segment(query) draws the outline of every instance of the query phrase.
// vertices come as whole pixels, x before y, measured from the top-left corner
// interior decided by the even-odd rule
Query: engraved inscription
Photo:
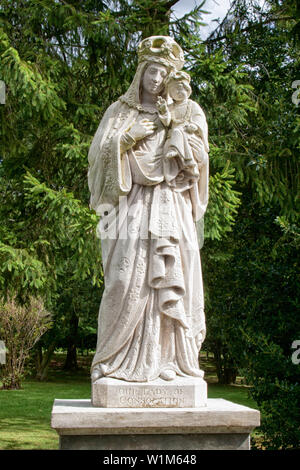
[[[167,390],[163,388],[158,387],[148,388],[140,388],[127,387],[118,389],[118,400],[121,407],[185,407],[185,400],[184,396],[183,389],[179,387],[175,387]]]

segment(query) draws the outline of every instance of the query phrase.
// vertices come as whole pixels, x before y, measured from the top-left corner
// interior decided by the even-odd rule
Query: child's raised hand
[[[163,114],[167,113],[168,109],[166,100],[160,96],[158,96],[156,104],[157,104],[157,108],[159,112],[159,113]]]

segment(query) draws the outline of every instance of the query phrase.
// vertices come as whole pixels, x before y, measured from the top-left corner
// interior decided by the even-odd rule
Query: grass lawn
[[[51,411],[54,399],[63,399],[90,398],[89,358],[80,358],[80,371],[69,373],[61,370],[63,356],[57,354],[52,362],[49,377],[46,382],[40,382],[30,379],[24,381],[22,390],[14,391],[0,390],[0,450],[33,449],[58,449],[58,435],[50,426]],[[208,391],[209,398],[221,398],[250,407],[255,408],[255,402],[248,397],[248,388],[243,385],[220,385],[216,383],[211,366],[210,361],[203,361],[203,368],[207,371]]]

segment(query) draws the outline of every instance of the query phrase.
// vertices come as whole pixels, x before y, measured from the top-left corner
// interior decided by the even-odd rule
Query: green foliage
[[[273,450],[280,449],[299,449],[300,436],[299,423],[300,417],[299,408],[300,404],[299,397],[300,396],[299,373],[299,365],[292,363],[291,358],[292,350],[286,352],[270,334],[258,334],[260,335],[246,334],[244,331],[246,347],[244,353],[247,357],[247,380],[252,384],[251,395],[259,406],[263,417],[262,422],[261,430],[263,434],[263,439],[261,443],[265,448]],[[289,335],[290,340],[295,336]]]
[[[248,84],[244,91],[247,107],[240,123],[234,108],[234,98],[231,102],[235,123],[222,108],[226,108],[221,98],[215,107],[214,121],[209,122],[213,144],[217,143],[218,151],[211,154],[212,173],[222,165],[226,156],[235,172],[235,190],[239,192],[240,205],[231,231],[219,241],[207,240],[202,252],[206,296],[207,334],[206,348],[213,351],[220,381],[233,380],[238,370],[251,386],[251,392],[262,413],[262,430],[264,434],[263,447],[273,449],[299,448],[299,367],[291,362],[292,344],[300,335],[296,312],[298,307],[298,290],[296,269],[299,243],[298,187],[300,135],[298,109],[292,101],[292,82],[298,78],[299,56],[296,33],[299,17],[293,2],[265,2],[264,9],[253,0],[236,0],[222,23],[204,43],[209,51],[229,66],[224,72],[239,70],[242,74],[235,83]],[[228,88],[234,83],[227,74]],[[205,83],[203,91],[209,86]]]
[[[233,187],[235,182],[234,177],[234,168],[229,168],[230,164],[229,160],[221,172],[217,172],[210,177],[210,196],[207,214],[205,221],[205,236],[213,240],[216,239],[220,240],[226,232],[230,231],[235,222],[235,216],[240,203],[239,194]]]
[[[249,383],[253,384],[252,395],[257,402],[263,414],[262,428],[265,438],[264,444],[269,449],[287,448],[298,448],[300,440],[299,428],[300,416],[299,411],[300,407],[299,396],[300,371],[298,365],[292,363],[292,344],[300,335],[299,323],[295,313],[299,308],[299,302],[297,298],[297,251],[294,243],[286,243],[280,232],[276,230],[274,221],[267,213],[256,222],[262,223],[264,228],[251,248],[247,250],[247,256],[252,260],[248,265],[248,285],[251,278],[251,283],[244,295],[243,305],[240,310],[247,312],[241,324],[241,331],[243,354],[239,351],[241,362]],[[237,269],[241,272],[245,251],[241,250],[241,258],[237,265]],[[246,282],[245,277],[239,274],[239,282]]]
[[[292,362],[292,343],[300,337],[299,321],[295,312],[300,308],[297,294],[298,238],[286,224],[285,228],[286,232],[282,233],[275,214],[269,209],[261,209],[259,205],[251,203],[248,196],[244,198],[240,213],[230,238],[217,248],[216,244],[208,244],[204,264],[204,276],[207,280],[208,297],[206,302],[208,337],[207,347],[215,353],[215,358],[222,375],[238,370],[251,386],[251,393],[262,413],[262,430],[264,434],[263,446],[272,449],[297,447],[299,443],[299,393],[300,373],[299,366]],[[219,252],[225,250],[226,255],[217,256]]]
[[[34,249],[18,249],[0,242],[0,252],[1,268],[0,283],[3,290],[7,292],[8,288],[11,288],[12,285],[22,285],[23,289],[39,290],[46,284],[47,280],[46,270],[42,262],[35,257]]]
[[[220,26],[206,41],[207,46],[215,55],[223,50],[223,59],[228,58],[232,70],[241,69],[245,75],[249,89],[249,98],[252,97],[254,109],[248,106],[247,120],[236,126],[239,137],[235,142],[235,148],[230,148],[231,158],[237,170],[239,182],[248,184],[261,205],[276,205],[283,216],[292,221],[297,219],[299,198],[298,184],[300,135],[298,121],[298,109],[292,101],[292,84],[298,77],[299,63],[300,59],[299,50],[293,39],[294,26],[299,23],[299,15],[293,2],[265,2],[264,7],[258,5],[256,1],[248,0],[235,0],[228,15]]]
[[[39,233],[40,238],[43,237],[42,242],[47,246],[51,246],[51,253],[52,257],[47,261],[50,262],[54,277],[71,268],[72,273],[69,280],[84,280],[88,278],[92,278],[93,283],[100,285],[103,283],[99,277],[99,268],[101,261],[100,252],[100,245],[95,236],[96,227],[98,220],[97,216],[86,207],[83,207],[80,201],[74,198],[73,194],[68,192],[64,189],[57,191],[50,189],[45,183],[41,183],[29,173],[24,177],[25,204],[35,208],[38,216],[42,222]],[[46,256],[50,254],[47,251]],[[61,256],[57,255],[61,252]]]

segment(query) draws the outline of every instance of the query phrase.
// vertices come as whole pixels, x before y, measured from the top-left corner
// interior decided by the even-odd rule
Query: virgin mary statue
[[[101,241],[105,288],[99,311],[97,348],[92,365],[92,380],[108,377],[134,382],[147,382],[157,379],[172,380],[179,376],[203,377],[203,373],[199,368],[198,354],[205,336],[205,324],[202,277],[196,223],[203,217],[208,201],[208,147],[206,118],[200,106],[196,108],[198,128],[196,133],[187,133],[187,140],[199,170],[198,178],[190,179],[182,163],[175,155],[171,164],[165,164],[164,148],[169,129],[159,120],[157,105],[159,96],[171,104],[171,99],[165,91],[165,83],[169,75],[182,69],[184,62],[182,49],[171,37],[155,36],[141,41],[138,50],[138,66],[133,81],[126,93],[106,110],[91,145],[89,153],[89,186],[91,194],[91,206],[101,217],[97,232]]]

